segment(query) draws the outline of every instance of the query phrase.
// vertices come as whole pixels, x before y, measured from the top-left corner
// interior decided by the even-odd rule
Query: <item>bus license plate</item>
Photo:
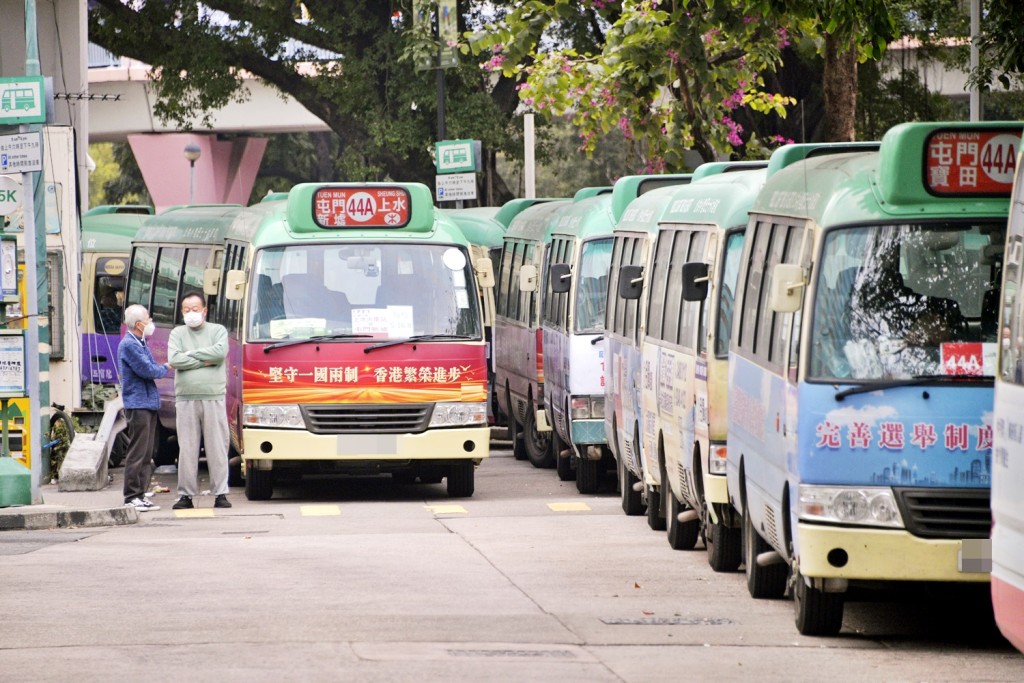
[[[958,570],[963,573],[991,573],[992,564],[991,539],[966,539],[961,541],[961,547],[958,553]]]
[[[397,434],[351,434],[339,436],[337,440],[337,455],[342,456],[352,456],[397,455]]]

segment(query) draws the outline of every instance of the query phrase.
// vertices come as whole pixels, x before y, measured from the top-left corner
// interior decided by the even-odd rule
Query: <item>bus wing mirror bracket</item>
[[[538,272],[536,266],[532,264],[524,264],[520,269],[519,273],[520,291],[525,292],[535,292],[538,288]]]
[[[550,274],[552,293],[565,293],[569,292],[571,284],[571,268],[569,264],[563,263],[558,263],[550,265]]]
[[[803,297],[805,282],[803,269],[800,265],[782,263],[775,266],[772,272],[772,279],[768,305],[770,310],[781,313],[791,313],[800,309]]]
[[[702,301],[707,298],[709,290],[709,268],[708,264],[700,262],[691,262],[682,265],[682,294],[685,301],[693,302]]]
[[[225,279],[224,296],[227,300],[238,300],[242,299],[246,282],[246,276],[244,271],[238,270],[232,270],[227,272]]]
[[[619,270],[618,293],[621,298],[632,300],[639,299],[642,293],[643,279],[643,266],[637,265],[622,265]]]
[[[219,292],[221,271],[218,269],[211,269],[204,269],[203,280],[203,293],[208,296],[216,296]]]
[[[474,264],[474,268],[477,279],[478,286],[485,288],[493,288],[495,285],[495,280],[492,260],[488,257],[483,257],[475,260]]]

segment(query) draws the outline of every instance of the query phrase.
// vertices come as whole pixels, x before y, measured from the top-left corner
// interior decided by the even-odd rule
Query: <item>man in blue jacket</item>
[[[122,388],[122,399],[126,417],[129,444],[126,451],[123,493],[126,506],[131,506],[140,512],[160,510],[145,497],[152,475],[152,458],[156,443],[160,399],[155,380],[166,376],[170,369],[169,365],[156,363],[145,340],[154,333],[155,326],[146,308],[138,303],[127,307],[125,311],[125,323],[128,331],[119,344],[118,359]]]

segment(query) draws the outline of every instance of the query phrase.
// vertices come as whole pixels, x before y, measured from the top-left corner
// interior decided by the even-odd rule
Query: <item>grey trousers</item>
[[[158,412],[154,410],[125,408],[127,427],[128,445],[124,463],[123,495],[126,503],[137,497],[143,497],[149,488],[153,469],[153,457],[157,439],[158,421]]]
[[[225,400],[177,400],[176,405],[176,426],[179,449],[177,494],[192,498],[198,494],[198,466],[201,439],[205,448],[206,458],[211,484],[211,491],[215,496],[228,493],[228,465],[229,431]]]

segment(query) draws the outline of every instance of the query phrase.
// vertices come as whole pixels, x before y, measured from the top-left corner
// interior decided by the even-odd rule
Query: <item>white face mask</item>
[[[203,316],[202,312],[196,311],[190,311],[183,314],[183,319],[186,325],[191,328],[195,328],[202,325],[204,316]]]
[[[144,337],[149,337],[153,335],[155,331],[156,327],[154,322],[150,321],[145,327],[143,331]]]

